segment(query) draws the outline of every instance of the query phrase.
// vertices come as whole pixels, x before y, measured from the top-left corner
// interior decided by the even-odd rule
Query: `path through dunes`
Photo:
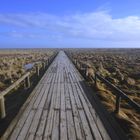
[[[98,140],[103,140],[101,139],[109,140],[110,138],[103,125],[94,109],[87,98],[82,87],[80,83],[83,79],[82,78],[75,67],[70,61],[63,51],[61,50],[39,83],[35,88],[32,94],[33,96],[28,100],[28,104],[26,108],[20,116],[18,121],[14,127],[14,128],[10,133],[7,140],[77,140],[75,139],[82,140],[86,140],[84,139],[91,140],[95,139]],[[98,125],[96,124],[98,120]]]

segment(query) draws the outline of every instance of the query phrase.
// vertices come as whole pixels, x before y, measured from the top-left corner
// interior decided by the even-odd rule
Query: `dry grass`
[[[0,53],[0,86],[0,91],[4,90],[7,87],[22,76],[26,71],[26,69],[24,67],[25,64],[33,63],[43,61],[41,60],[46,60],[52,55],[54,51],[52,50],[46,49],[40,50],[42,49],[30,49],[25,50],[21,49],[22,50],[1,50]]]
[[[82,63],[86,63],[88,68],[88,65],[90,65],[90,68],[93,68],[93,70],[99,72],[108,80],[117,86],[125,92],[129,97],[135,101],[140,104],[140,54],[140,49],[132,49],[116,50],[106,49],[108,50],[102,49],[83,49],[77,50],[79,49],[75,50],[70,50],[72,58],[77,59]],[[118,115],[114,113],[115,105],[115,97],[112,90],[108,88],[103,84],[99,82],[98,83],[98,95],[101,101],[110,113],[113,114],[117,121],[123,129],[130,139],[134,139],[139,140],[140,138],[140,114],[132,109],[125,101],[121,101],[121,109],[119,115]]]
[[[139,114],[133,110],[129,108],[131,107],[125,102],[123,100],[121,104],[121,108],[119,114],[120,115],[114,114],[116,116],[114,116],[119,123],[120,125],[128,136],[129,138],[139,140],[140,138],[140,114]],[[115,95],[114,97],[108,88],[104,85],[98,84],[98,91],[99,95],[98,95],[102,102],[109,112],[114,112],[115,106]]]

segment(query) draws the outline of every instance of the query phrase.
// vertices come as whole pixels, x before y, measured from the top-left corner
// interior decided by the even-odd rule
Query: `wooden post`
[[[25,82],[26,88],[30,88],[30,77],[28,77],[30,76],[26,77]]]
[[[46,68],[48,65],[48,58],[45,62]]]
[[[4,97],[2,97],[4,96],[0,97],[0,118],[2,119],[6,117],[5,104]]]
[[[51,63],[52,59],[52,55],[49,60],[49,63]]]
[[[95,87],[97,87],[97,76],[95,72],[95,82],[94,80],[95,84],[94,82]]]
[[[51,58],[51,63],[53,59],[53,55]]]
[[[75,62],[75,63],[77,67],[77,58]]]
[[[84,74],[87,79],[87,67],[85,67],[85,71]]]
[[[120,106],[121,96],[117,94],[116,97],[116,102],[115,113],[119,114]]]
[[[82,69],[82,65],[80,61],[79,65],[80,63],[80,71]]]
[[[75,58],[74,63],[76,66],[76,60]]]
[[[39,68],[38,64],[36,67],[36,72],[38,77],[40,75]]]
[[[47,62],[49,66],[50,61],[49,57],[47,61]]]
[[[46,66],[45,62],[42,62],[43,66],[44,71],[46,67]]]

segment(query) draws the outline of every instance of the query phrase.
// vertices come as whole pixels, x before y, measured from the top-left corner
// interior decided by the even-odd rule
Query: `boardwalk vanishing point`
[[[88,99],[84,90],[80,83],[83,79],[75,67],[63,51],[60,51],[44,75],[29,97],[17,116],[11,124],[1,139],[4,140],[86,140],[108,140],[112,139],[109,134],[103,124],[95,110]],[[115,137],[114,139],[120,139]]]

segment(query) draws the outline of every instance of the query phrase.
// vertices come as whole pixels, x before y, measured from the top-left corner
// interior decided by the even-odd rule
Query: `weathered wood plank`
[[[75,128],[76,132],[76,136],[78,140],[81,140],[85,138],[83,137],[82,134],[80,123],[81,123],[79,117],[78,111],[76,107],[76,105],[72,91],[71,85],[69,84],[68,83],[68,87],[71,101],[72,109],[74,120]]]
[[[37,109],[40,102],[44,93],[46,89],[46,85],[44,84],[42,88],[40,93],[39,93],[38,97],[33,106],[33,109]]]
[[[65,85],[65,98],[66,102],[65,100],[66,104],[66,110],[71,110],[70,95],[69,96],[68,86],[66,82]]]
[[[41,118],[38,129],[35,136],[35,140],[42,140],[43,136],[43,134],[46,123],[48,112],[48,110],[43,110],[43,114],[42,114]]]
[[[104,127],[104,126],[100,119],[98,115],[94,109],[89,101],[86,96],[83,89],[80,84],[75,85],[80,88],[79,89],[81,90],[81,92],[83,95],[87,104],[92,115],[95,123],[97,126],[100,133],[104,140],[110,140],[111,139],[108,134],[105,128]],[[78,77],[77,73],[76,72],[75,75],[75,76],[78,81],[77,77]]]
[[[10,137],[10,140],[15,140],[18,136],[18,135],[22,128],[26,120],[26,119],[28,116],[32,107],[32,106],[34,103],[37,97],[37,96],[41,89],[43,85],[39,87],[38,86],[38,90],[34,90],[32,94],[35,96],[33,96],[31,101],[29,100],[27,101],[31,103],[28,103],[27,106],[29,104],[29,106],[28,106],[27,107],[19,121],[17,123],[15,127],[13,132]]]
[[[81,119],[84,132],[86,140],[87,139],[88,140],[92,140],[93,139],[90,129],[89,125],[84,112],[83,110],[79,110],[79,112]]]
[[[32,123],[28,132],[28,136],[25,138],[28,139],[33,140],[35,136],[35,134],[39,125],[41,116],[42,114],[44,105],[47,97],[50,86],[50,84],[45,88],[44,95],[43,94],[42,98],[37,108],[37,110],[32,122]]]
[[[61,112],[60,117],[60,139],[63,140],[67,140],[67,132],[66,117],[65,102],[64,87],[64,83],[62,83],[61,85],[60,83],[61,89],[61,107],[60,114]]]
[[[53,76],[50,89],[48,95],[48,97],[44,106],[44,109],[50,110],[49,109],[51,103],[51,99],[53,94],[52,95],[53,91],[53,87],[52,83],[54,83],[54,79],[55,75],[53,75]]]
[[[77,88],[78,93],[83,105],[87,118],[92,131],[92,133],[95,139],[99,140],[103,139],[102,138],[98,129],[95,123],[92,115],[85,100],[80,91],[78,87]]]
[[[67,125],[68,129],[68,139],[71,140],[76,140],[76,135],[74,123],[73,119],[72,112],[71,110],[67,110],[66,112],[67,118],[67,123],[68,127]]]
[[[50,139],[55,140],[59,140],[59,136],[60,138],[59,134],[60,136],[59,131],[59,119],[60,121],[59,114],[59,110],[55,110],[54,113],[54,119],[52,133],[52,138]]]
[[[32,122],[33,118],[35,114],[35,110],[31,110],[27,119],[25,123],[24,124],[24,125],[17,138],[17,140],[25,140],[25,138],[28,132],[28,130]]]
[[[54,86],[52,94],[53,94],[52,97],[51,103],[48,116],[47,120],[47,124],[45,129],[44,138],[42,139],[46,140],[47,138],[47,140],[51,139],[52,135],[52,131],[54,118],[54,113],[55,101],[56,97],[57,93],[56,95],[57,87],[55,83]]]

